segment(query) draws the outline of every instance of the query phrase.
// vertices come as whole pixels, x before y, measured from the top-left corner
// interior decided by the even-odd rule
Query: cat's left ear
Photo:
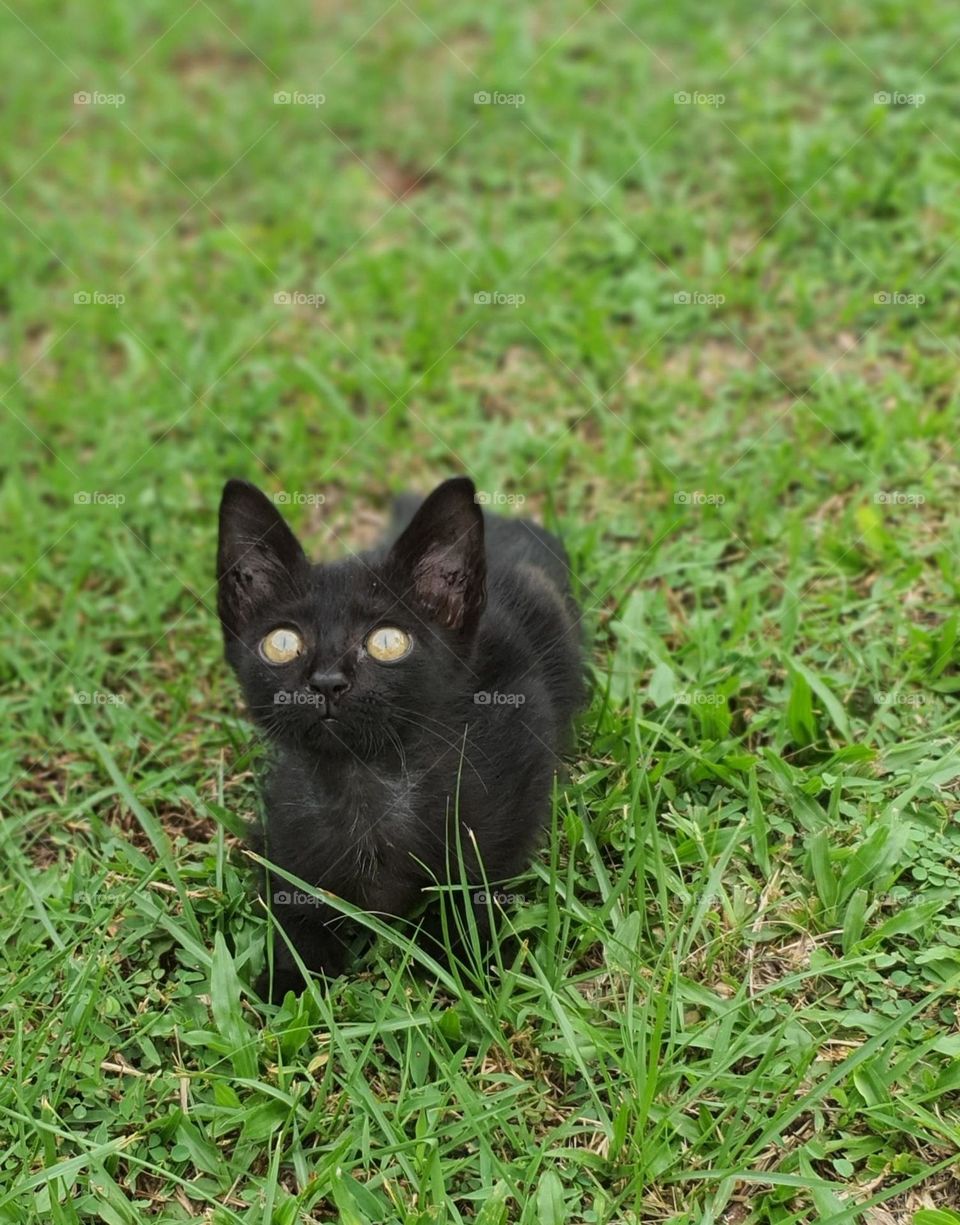
[[[445,481],[429,495],[393,547],[386,561],[387,572],[397,585],[397,594],[412,600],[432,619],[449,628],[469,634],[474,629],[484,605],[486,570],[483,515],[475,499],[475,488],[470,478],[461,477]]]
[[[295,597],[306,589],[310,567],[303,550],[271,500],[251,483],[231,479],[225,485],[220,507],[219,524],[220,528],[217,561],[218,609],[226,638],[238,636],[251,616],[279,601]]]

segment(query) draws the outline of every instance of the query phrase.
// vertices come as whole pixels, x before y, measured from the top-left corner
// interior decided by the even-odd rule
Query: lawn
[[[960,1214],[960,890],[958,337],[960,12],[947,2],[703,4],[301,1],[284,6],[156,0],[135,4],[0,4],[2,269],[0,601],[4,609],[0,914],[0,1222],[457,1223],[950,1225]],[[213,578],[217,500],[227,476],[250,478],[270,492],[319,558],[373,540],[393,492],[463,472],[504,512],[536,515],[565,536],[580,582],[594,694],[555,797],[551,839],[522,881],[490,974],[437,970],[390,928],[353,976],[272,1009],[252,991],[267,937],[239,836],[257,810],[258,745],[222,656]]]

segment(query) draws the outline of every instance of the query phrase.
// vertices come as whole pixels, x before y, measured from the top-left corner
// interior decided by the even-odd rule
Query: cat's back
[[[512,572],[524,567],[535,567],[546,575],[560,595],[569,596],[572,586],[572,579],[567,552],[560,538],[531,519],[521,518],[509,518],[485,512],[484,521],[488,574],[497,575]]]
[[[565,547],[558,537],[530,519],[508,518],[485,513],[487,560],[487,600],[478,638],[478,654],[497,673],[494,683],[509,692],[518,691],[531,703],[525,714],[535,718],[539,707],[552,743],[585,701],[585,687],[582,642],[582,613],[572,593],[572,576]]]

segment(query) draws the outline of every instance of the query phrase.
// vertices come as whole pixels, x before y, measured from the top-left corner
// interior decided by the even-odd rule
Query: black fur
[[[263,854],[275,865],[370,912],[403,917],[418,908],[424,888],[451,881],[502,883],[526,867],[548,816],[552,777],[584,693],[578,610],[571,594],[567,559],[561,541],[534,523],[480,512],[472,482],[460,477],[441,484],[415,512],[408,497],[401,498],[388,540],[379,550],[328,565],[312,566],[273,504],[254,485],[228,481],[219,510],[218,605],[228,660],[237,674],[252,714],[275,749],[266,784]],[[347,939],[342,917],[329,907],[289,902],[296,888],[275,875],[269,884],[277,917],[309,969],[333,975],[345,967]],[[413,636],[413,651],[397,663],[379,663],[362,648],[368,633],[379,626],[396,626]],[[257,650],[264,636],[279,626],[297,628],[307,647],[291,664],[269,665]],[[280,936],[275,941],[271,998],[304,985],[293,958]],[[319,674],[341,674],[326,712],[309,686]],[[475,913],[480,930],[486,925],[487,905],[478,904]]]

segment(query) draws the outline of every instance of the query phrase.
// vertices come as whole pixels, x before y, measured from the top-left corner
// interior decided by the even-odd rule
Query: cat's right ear
[[[386,560],[387,569],[400,591],[409,596],[430,617],[441,624],[466,634],[473,631],[484,606],[486,569],[483,514],[476,500],[475,488],[470,478],[460,477],[446,480],[427,497],[393,546]]]
[[[295,597],[306,590],[310,566],[301,547],[274,504],[256,487],[248,482],[234,479],[226,483],[221,500],[219,516],[219,540],[217,561],[218,611],[226,637],[239,636],[245,624],[254,613],[275,602]]]

